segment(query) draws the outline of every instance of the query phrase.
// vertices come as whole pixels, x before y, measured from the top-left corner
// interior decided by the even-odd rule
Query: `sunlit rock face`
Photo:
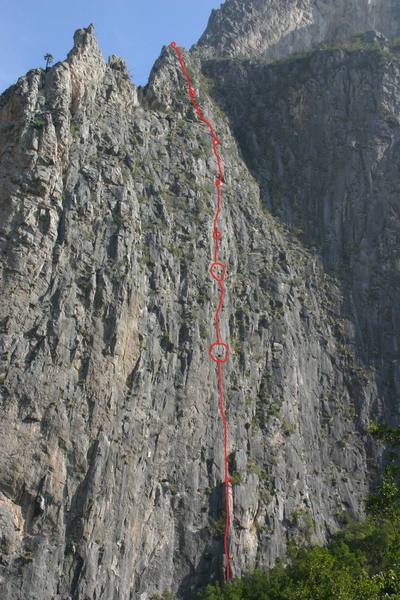
[[[251,57],[262,56],[274,60],[286,57],[294,53],[307,51],[322,43],[340,42],[348,39],[353,35],[375,29],[391,39],[400,36],[400,5],[397,0],[226,0],[220,9],[212,11],[207,28],[198,43],[199,50],[203,56],[246,56]]]
[[[218,409],[216,365],[207,354],[213,341],[218,282],[210,276],[216,169],[210,136],[193,112],[174,52],[164,46],[144,89],[132,84],[124,62],[115,56],[104,62],[91,27],[77,31],[69,57],[48,70],[33,69],[0,97],[0,596],[6,600],[146,600],[169,589],[181,600],[192,599],[196,589],[223,575],[223,431]],[[234,576],[256,567],[267,568],[286,553],[288,542],[323,543],[348,519],[361,519],[372,479],[380,473],[382,453],[366,431],[370,418],[398,424],[400,383],[398,358],[400,267],[400,177],[398,169],[400,97],[399,45],[392,39],[398,25],[394,5],[354,3],[367,26],[346,28],[343,3],[231,2],[214,14],[199,46],[182,53],[199,102],[218,135],[223,169],[220,254],[226,291],[220,320],[221,340],[229,345],[229,359],[223,366],[225,408],[227,418],[232,526],[229,547]],[[336,46],[272,64],[264,51],[285,43],[276,26],[273,43],[262,41],[272,29],[272,10],[281,31],[295,31],[305,50],[331,30]],[[349,33],[378,29],[352,42]],[[318,13],[320,35],[309,40]],[[221,46],[211,39],[219,26]]]

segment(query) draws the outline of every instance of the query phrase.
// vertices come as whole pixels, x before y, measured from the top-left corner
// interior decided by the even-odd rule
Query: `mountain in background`
[[[273,59],[283,58],[297,52],[309,51],[321,43],[328,43],[348,41],[352,35],[373,30],[379,31],[391,40],[400,35],[400,6],[397,0],[333,0],[227,0],[220,9],[212,11],[207,28],[197,44],[203,52],[213,56],[246,56],[253,59],[257,56]]]
[[[211,256],[210,234],[215,201],[212,177],[215,165],[209,134],[194,114],[174,52],[164,46],[145,87],[135,87],[122,60],[113,56],[104,64],[91,27],[75,32],[74,45],[66,60],[47,70],[33,69],[0,96],[0,352],[0,593],[5,600],[146,600],[169,589],[181,599],[193,598],[196,589],[223,576],[223,433],[218,411],[216,370],[208,357],[217,295],[208,275]],[[371,419],[399,425],[400,255],[400,20],[398,3],[388,1],[227,0],[219,11],[213,11],[206,31],[189,53],[182,51],[199,103],[219,136],[223,173],[220,254],[228,269],[220,329],[232,352],[224,371],[233,521],[229,546],[234,576],[256,567],[266,569],[285,556],[289,542],[325,544],[344,522],[363,518],[365,499],[382,470],[385,449],[366,432]]]

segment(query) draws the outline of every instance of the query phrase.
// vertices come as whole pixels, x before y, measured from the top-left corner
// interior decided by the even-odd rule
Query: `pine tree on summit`
[[[46,61],[46,69],[44,70],[48,71],[50,65],[54,62],[54,58],[50,53],[46,53],[44,56],[44,60]]]

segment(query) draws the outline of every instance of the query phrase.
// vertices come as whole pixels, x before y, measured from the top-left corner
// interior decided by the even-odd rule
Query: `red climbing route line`
[[[215,315],[215,335],[216,341],[210,345],[208,351],[211,361],[217,364],[219,407],[221,419],[223,424],[224,446],[224,467],[225,501],[226,520],[224,538],[224,551],[226,560],[225,571],[225,580],[229,580],[231,576],[230,563],[228,547],[228,538],[230,526],[229,495],[229,477],[227,443],[227,422],[224,409],[223,398],[222,364],[227,362],[228,358],[229,346],[221,341],[219,319],[223,303],[224,291],[223,281],[225,276],[225,265],[218,261],[218,250],[221,233],[218,229],[218,221],[221,210],[221,194],[220,185],[223,179],[223,173],[217,147],[220,143],[211,124],[204,116],[195,100],[196,94],[192,86],[181,55],[176,43],[172,42],[170,46],[175,51],[183,76],[187,82],[188,95],[197,116],[208,127],[212,140],[212,146],[218,170],[218,178],[213,181],[217,191],[216,209],[213,221],[212,232],[212,237],[214,241],[213,260],[210,267],[210,275],[217,284],[219,289],[219,300]]]

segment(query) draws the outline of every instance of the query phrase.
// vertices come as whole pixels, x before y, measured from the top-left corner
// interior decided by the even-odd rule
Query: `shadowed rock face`
[[[400,69],[400,45],[380,48],[367,42],[365,48],[359,51],[346,47],[312,53],[296,61],[285,61],[273,66],[260,63],[224,61],[208,61],[204,70],[215,82],[214,93],[228,116],[248,167],[259,182],[265,203],[274,214],[292,227],[298,229],[305,244],[317,248],[326,270],[342,280],[349,304],[355,309],[358,350],[366,363],[373,364],[381,374],[380,381],[388,415],[398,412],[399,383],[398,344],[400,330],[396,307],[399,302],[399,183],[397,177],[397,154],[399,149]]]
[[[273,60],[286,57],[293,53],[308,51],[320,43],[344,41],[352,35],[371,30],[381,31],[388,38],[400,37],[400,4],[394,0],[226,0],[220,9],[212,11],[207,28],[198,43],[198,50],[202,56],[220,55],[225,56],[263,56]]]
[[[223,436],[218,411],[216,368],[206,352],[213,340],[216,286],[209,278],[215,166],[210,137],[193,113],[174,53],[164,47],[145,88],[137,89],[130,81],[123,61],[114,56],[104,63],[91,28],[77,31],[69,58],[46,71],[32,70],[0,97],[0,349],[0,595],[7,600],[148,599],[171,588],[180,599],[192,598],[194,589],[223,574]],[[396,353],[399,331],[395,308],[398,301],[399,171],[393,166],[399,142],[400,87],[398,51],[383,44],[382,48],[324,51],[281,65],[256,64],[248,60],[200,60],[197,49],[183,55],[201,106],[217,132],[224,171],[221,222],[221,256],[226,268],[221,334],[232,350],[223,371],[232,479],[230,501],[233,518],[230,552],[235,576],[253,567],[270,567],[291,540],[324,543],[346,518],[362,518],[374,461],[380,466],[382,453],[364,432],[371,417],[398,423],[399,374]],[[302,242],[284,225],[304,229]]]

